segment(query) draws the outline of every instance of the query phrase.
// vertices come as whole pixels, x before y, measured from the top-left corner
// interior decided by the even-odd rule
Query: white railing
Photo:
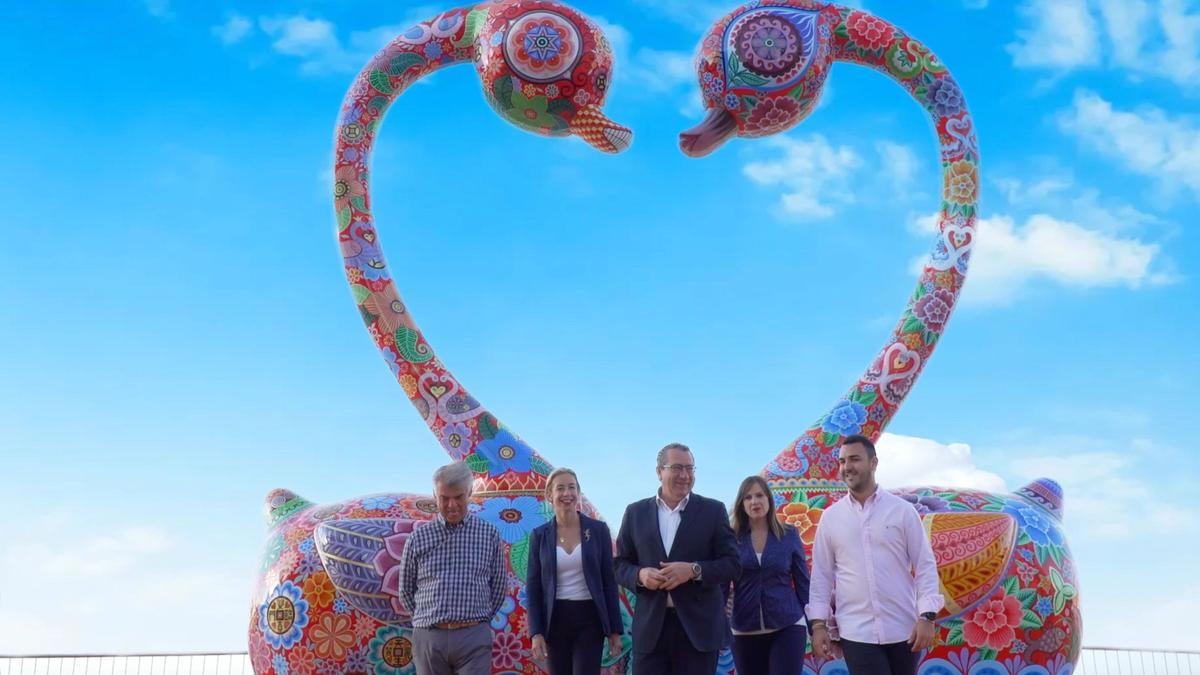
[[[1102,647],[1084,647],[1075,672],[1084,675],[1117,675],[1134,674],[1157,675],[1200,675],[1200,652],[1177,650],[1148,650]]]
[[[129,655],[56,655],[0,656],[0,675],[252,675],[253,671],[247,655],[242,653],[172,653]],[[1102,647],[1084,647],[1075,675],[1200,675],[1200,651],[1130,649]]]

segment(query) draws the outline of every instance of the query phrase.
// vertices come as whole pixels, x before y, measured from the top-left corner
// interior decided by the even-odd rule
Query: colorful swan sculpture
[[[434,354],[402,302],[382,253],[370,211],[368,164],[375,135],[388,106],[409,84],[442,66],[472,60],[481,76],[486,99],[502,117],[522,128],[546,135],[575,135],[606,153],[627,149],[633,134],[601,113],[612,70],[612,51],[597,25],[566,5],[543,0],[508,0],[449,11],[404,32],[365,67],[345,99],[336,130],[335,208],[346,273],[359,311],[390,369],[451,458],[466,461],[476,476],[475,513],[499,527],[510,563],[510,586],[494,621],[493,672],[530,673],[542,669],[529,655],[523,590],[529,532],[547,518],[541,494],[551,465],[472,398]],[[786,130],[811,113],[833,60],[863,63],[893,76],[931,113],[939,135],[944,181],[938,239],[916,289],[891,338],[849,393],[765,468],[781,517],[798,528],[809,545],[822,510],[845,492],[836,478],[836,444],[848,433],[878,437],[926,364],[961,290],[975,233],[979,151],[960,89],[932,52],[890,24],[865,12],[802,0],[747,4],[718,21],[702,43],[698,66],[709,117],[681,137],[681,148],[693,157],[710,153],[731,136],[758,137]],[[413,673],[410,620],[397,600],[396,565],[409,532],[436,514],[432,497],[407,493],[377,495],[317,506],[285,489],[270,492],[265,509],[270,530],[251,607],[248,644],[255,673]],[[1080,630],[1076,574],[1061,528],[1061,492],[1053,481],[1039,480],[1007,496],[929,487],[899,491],[921,511],[936,554],[947,608],[939,618],[940,642],[922,661],[922,673],[1062,674],[1071,672],[1079,652]],[[844,673],[842,661],[816,662],[810,655],[805,672]],[[628,670],[628,643],[624,655],[604,664]],[[727,653],[717,670],[732,671]],[[626,622],[631,605],[622,598]]]
[[[838,477],[837,446],[845,435],[860,434],[877,439],[910,391],[937,344],[961,291],[976,234],[979,154],[974,126],[960,87],[937,57],[925,46],[895,26],[864,11],[806,0],[749,2],[715,23],[701,42],[697,68],[708,115],[700,125],[679,135],[681,148],[688,156],[705,156],[733,136],[757,138],[785,131],[807,117],[815,108],[833,61],[861,64],[890,76],[925,108],[937,133],[943,181],[937,236],[914,291],[887,342],[850,390],[761,471],[772,489],[780,518],[797,527],[810,548],[822,511],[846,492]],[[1062,491],[1055,482],[1042,478],[1008,495],[931,487],[896,490],[918,508],[935,551],[946,608],[939,617],[939,645],[924,656],[920,673],[1069,674],[1079,656],[1081,633],[1077,573],[1062,531]],[[845,671],[842,662],[817,663],[810,654],[806,669],[821,673]]]

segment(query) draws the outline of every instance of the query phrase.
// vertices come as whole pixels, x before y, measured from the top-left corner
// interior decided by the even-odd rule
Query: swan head
[[[629,148],[632,140],[631,130],[610,120],[602,111],[611,81],[614,54],[604,32],[590,19],[566,5],[548,0],[511,0],[490,6],[484,25],[476,37],[476,64],[488,102],[501,117],[522,129],[549,136],[577,136],[603,152],[617,153]]]
[[[808,116],[817,105],[832,59],[831,45],[833,31],[842,18],[838,8],[829,4],[804,0],[775,0],[768,2],[752,2],[723,17],[710,29],[701,43],[696,62],[698,76],[707,115],[699,125],[680,134],[680,147],[685,154],[695,157],[707,155],[733,136],[749,138],[767,136],[790,129]]]

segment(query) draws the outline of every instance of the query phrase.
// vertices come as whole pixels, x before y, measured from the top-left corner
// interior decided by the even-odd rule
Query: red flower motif
[[[522,647],[522,641],[516,634],[509,632],[497,633],[493,641],[492,662],[494,669],[507,670],[517,668],[521,661]]]
[[[800,110],[800,105],[796,100],[786,96],[767,98],[760,100],[747,117],[745,124],[746,132],[761,134],[765,134],[777,131],[793,121]]]
[[[989,599],[982,604],[963,622],[963,635],[969,645],[977,648],[986,646],[999,651],[1008,646],[1015,638],[1015,629],[1019,627],[1023,618],[1023,609],[1020,602],[1015,596],[1002,595]]]
[[[954,294],[950,290],[940,287],[936,287],[930,292],[921,297],[915,304],[913,308],[913,314],[924,323],[929,330],[937,332],[943,328],[950,315],[954,300]]]
[[[848,36],[855,44],[868,50],[878,50],[888,46],[894,34],[894,30],[885,22],[878,18],[862,12],[855,11],[848,16],[846,23]]]

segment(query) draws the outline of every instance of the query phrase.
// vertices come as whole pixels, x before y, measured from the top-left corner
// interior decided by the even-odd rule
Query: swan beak
[[[680,148],[687,155],[694,158],[704,156],[714,151],[728,139],[737,133],[737,126],[736,121],[730,113],[723,108],[711,108],[706,117],[700,124],[687,131],[680,133]]]
[[[607,118],[597,105],[589,104],[582,107],[576,114],[570,125],[571,133],[581,138],[594,147],[601,151],[614,154],[619,153],[629,148],[632,142],[633,133],[631,129],[620,125]]]

